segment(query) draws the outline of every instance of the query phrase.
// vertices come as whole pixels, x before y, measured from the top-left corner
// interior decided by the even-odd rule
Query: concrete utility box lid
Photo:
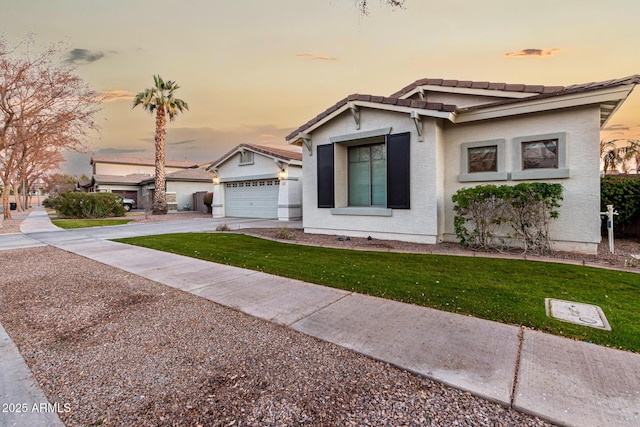
[[[547,316],[563,321],[576,324],[610,331],[611,328],[602,310],[599,306],[549,298],[545,298],[545,303]]]

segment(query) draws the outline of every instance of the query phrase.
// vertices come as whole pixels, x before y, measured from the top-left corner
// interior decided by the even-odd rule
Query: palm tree
[[[628,140],[629,145],[626,152],[626,156],[627,160],[631,163],[631,166],[635,168],[635,173],[640,174],[640,140],[632,140]]]
[[[178,113],[189,109],[187,103],[180,99],[174,98],[174,91],[180,87],[173,81],[163,81],[159,75],[154,75],[154,86],[146,89],[136,95],[133,104],[133,108],[139,105],[143,106],[144,110],[152,114],[156,112],[155,147],[155,189],[153,197],[152,210],[152,214],[166,214],[167,210],[165,180],[165,155],[166,117],[168,116],[170,121],[174,120]]]
[[[628,139],[615,139],[608,141],[600,140],[600,154],[603,166],[603,171],[605,175],[609,172],[614,173],[618,172],[627,173],[634,167],[636,173],[640,173],[640,141]]]

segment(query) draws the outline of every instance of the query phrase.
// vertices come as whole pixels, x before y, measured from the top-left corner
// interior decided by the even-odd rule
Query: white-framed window
[[[561,178],[569,178],[570,171],[567,165],[567,153],[566,132],[560,132],[554,133],[518,137],[513,139],[513,163],[512,180],[519,180],[548,179]]]
[[[251,151],[240,151],[240,156],[239,165],[249,165],[254,163],[254,153]]]
[[[508,175],[505,169],[505,139],[490,140],[461,143],[461,172],[458,178],[459,182],[491,181],[508,180]]]

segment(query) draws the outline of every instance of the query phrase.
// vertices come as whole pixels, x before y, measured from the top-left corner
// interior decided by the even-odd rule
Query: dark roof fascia
[[[459,80],[435,78],[424,78],[415,81],[396,92],[391,95],[391,97],[403,98],[404,97],[418,87],[429,86],[437,86],[442,87],[445,92],[447,88],[452,88],[474,90],[484,90],[500,92],[519,92],[525,94],[554,93],[565,88],[562,86],[554,86],[515,84],[481,81]]]

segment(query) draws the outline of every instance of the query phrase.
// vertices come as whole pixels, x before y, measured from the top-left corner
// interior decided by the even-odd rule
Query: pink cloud
[[[98,92],[102,99],[103,102],[112,102],[124,100],[128,101],[132,101],[135,95],[134,93],[124,90],[109,90],[105,91]]]
[[[307,59],[324,60],[331,61],[335,61],[338,59],[335,57],[333,57],[326,54],[317,54],[303,53],[299,53],[295,56],[302,58]]]
[[[529,56],[538,57],[547,56],[551,56],[558,52],[560,49],[555,48],[551,49],[543,49],[530,48],[526,49],[523,49],[519,51],[505,53],[505,56],[510,57],[524,57]]]

